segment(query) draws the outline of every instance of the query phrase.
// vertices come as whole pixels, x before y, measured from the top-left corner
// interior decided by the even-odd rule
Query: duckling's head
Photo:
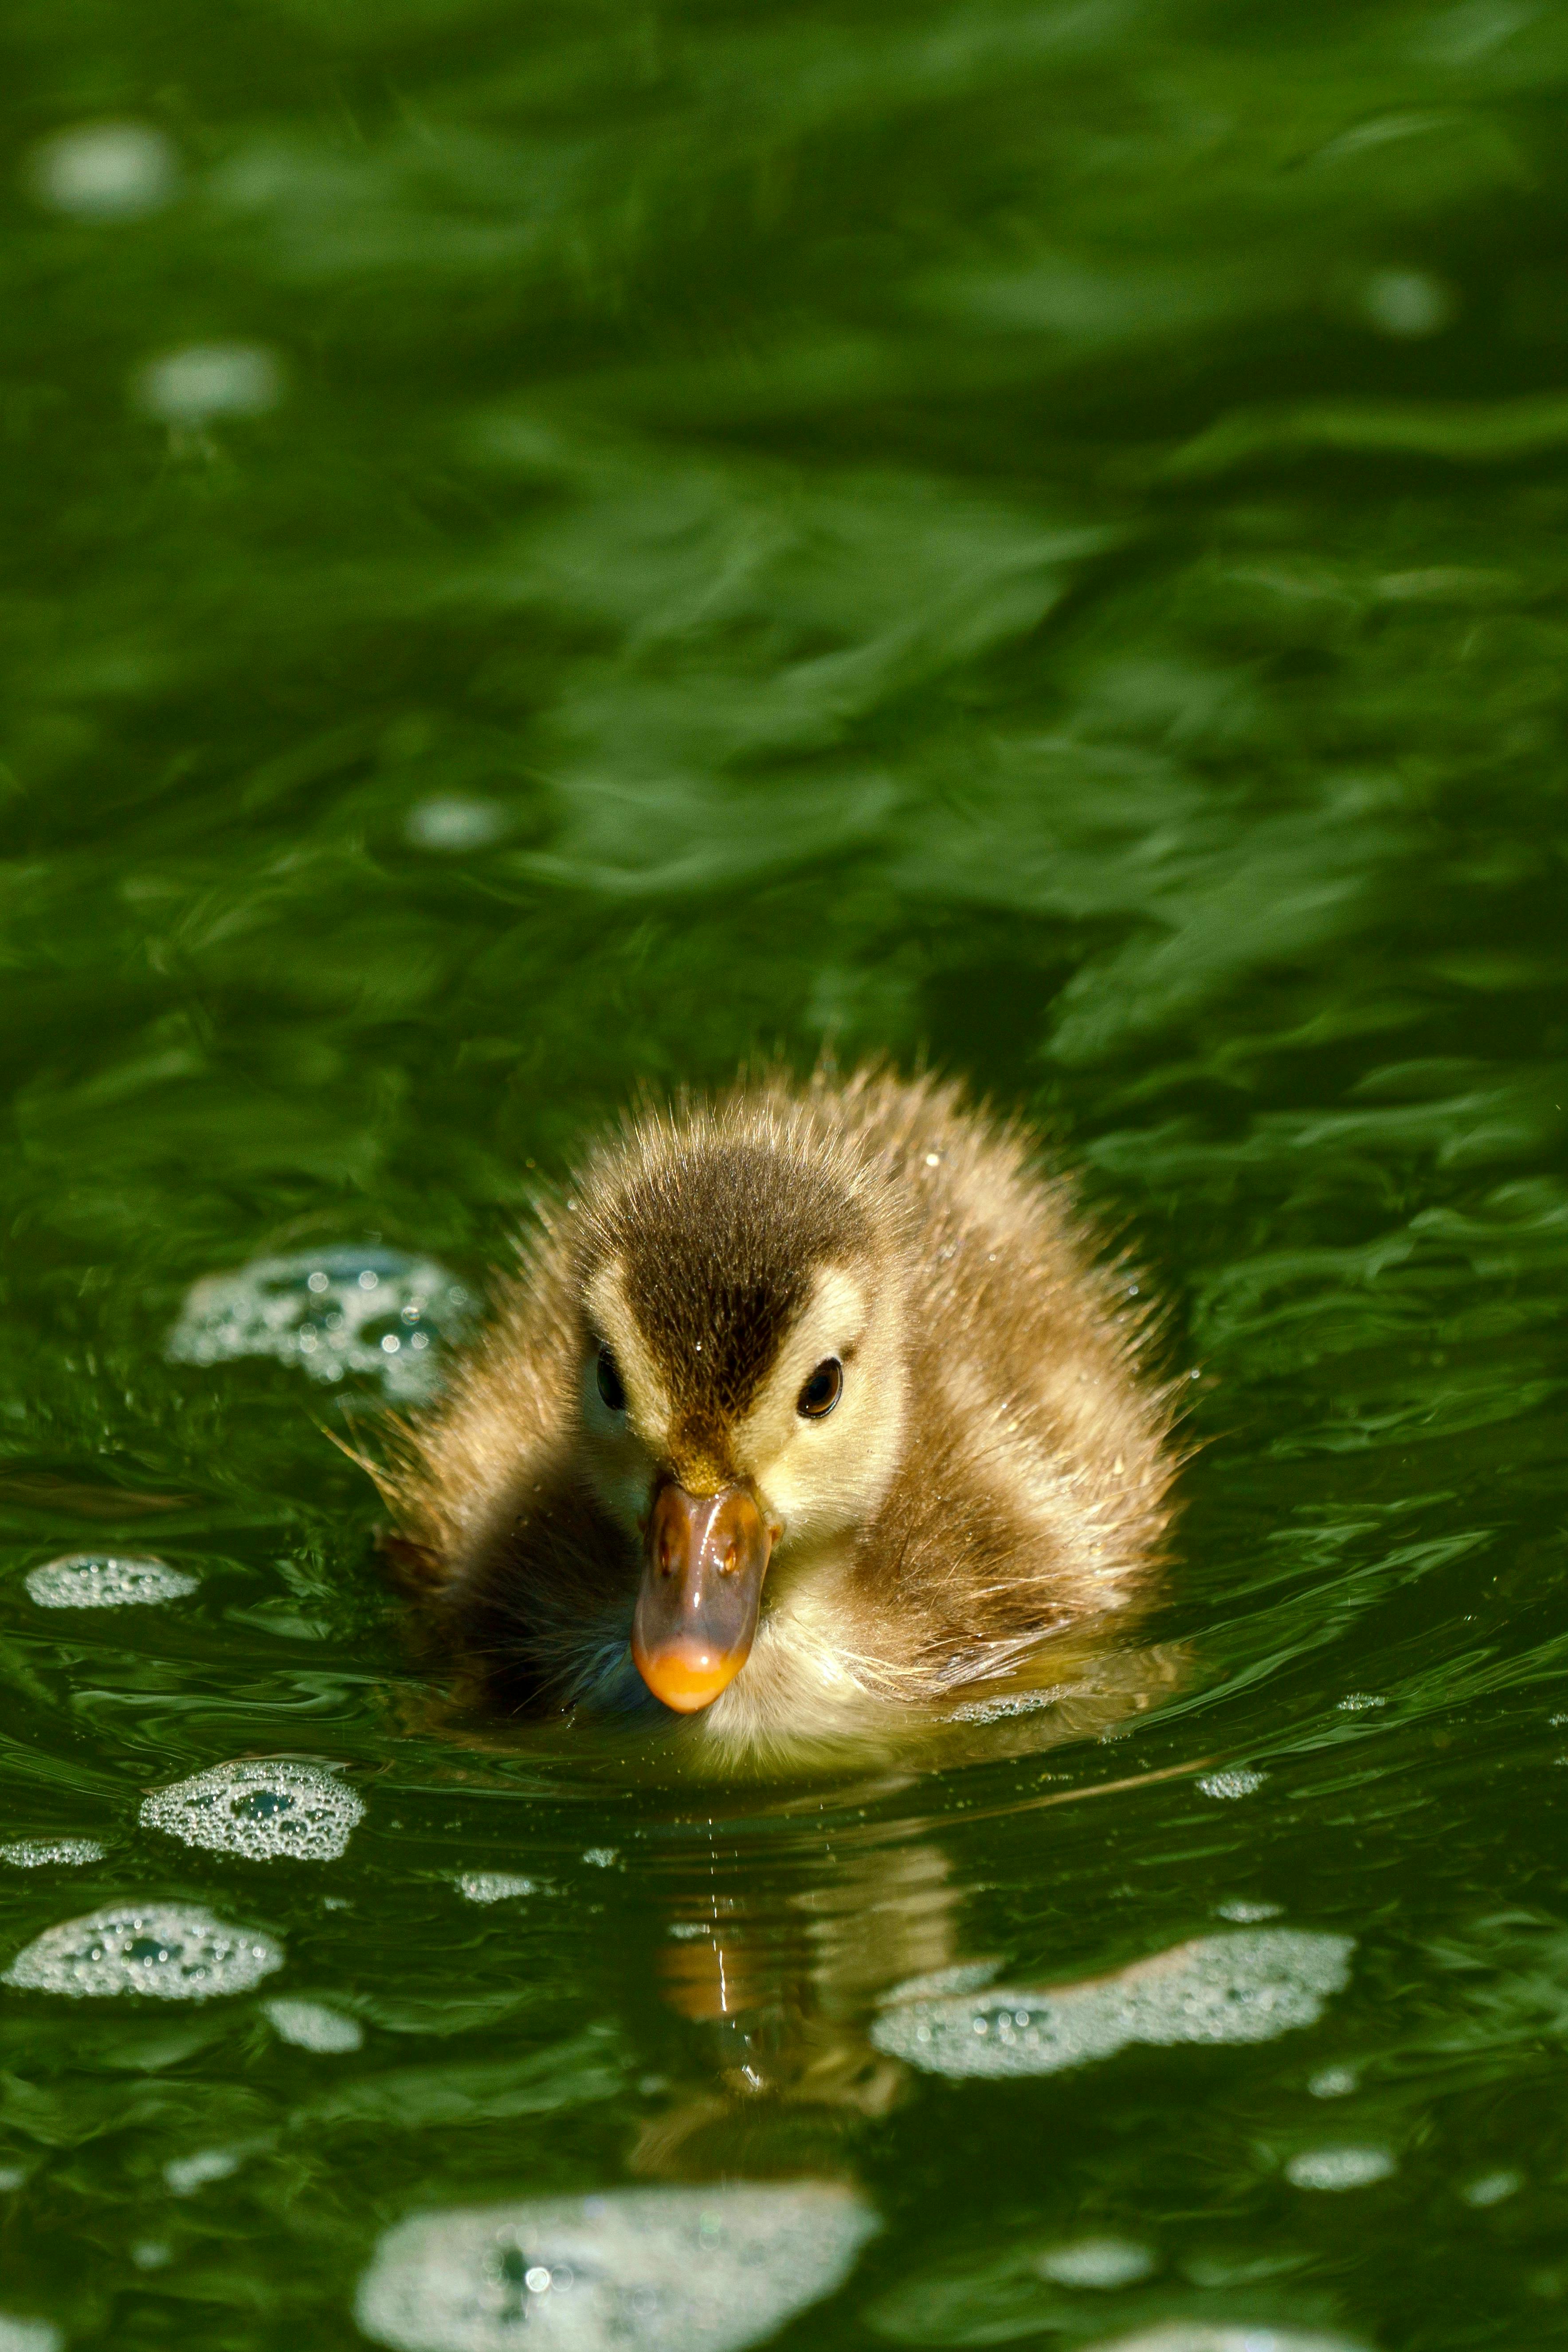
[[[685,1714],[705,1708],[745,1667],[764,1601],[764,1580],[852,1536],[882,1502],[902,1451],[907,1402],[899,1222],[889,1191],[839,1138],[782,1108],[775,1117],[715,1113],[638,1125],[595,1164],[583,1191],[574,1286],[580,1320],[576,1446],[589,1486],[642,1552],[631,1647],[644,1682],[668,1706]]]

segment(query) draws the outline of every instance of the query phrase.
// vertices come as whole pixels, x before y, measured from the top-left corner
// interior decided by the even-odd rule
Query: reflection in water
[[[1244,9],[1031,0],[527,9],[475,0],[284,0],[282,11],[10,4],[5,17],[0,899],[7,1126],[0,1445],[5,1839],[106,1843],[91,1868],[0,1865],[4,1967],[87,1905],[122,1922],[195,1895],[298,1962],[231,2000],[64,1999],[10,1986],[0,2007],[4,2312],[33,2342],[341,2344],[376,2235],[401,2217],[617,2186],[643,2130],[647,2186],[733,2163],[863,2181],[889,2227],[800,2341],[1171,2352],[1542,2352],[1563,2341],[1563,1713],[1568,1219],[1563,900],[1568,526],[1568,17],[1537,0],[1383,0]],[[808,1067],[826,1036],[843,1059],[920,1052],[1049,1127],[1175,1304],[1171,1370],[1199,1368],[1186,1519],[1157,1637],[1194,1658],[1111,1747],[984,1752],[1078,1702],[935,1730],[901,1790],[796,1789],[794,1811],[653,1770],[637,1740],[496,1759],[432,1731],[370,1559],[370,1505],[316,1424],[424,1362],[425,1318],[364,1323],[341,1380],[336,1260],[371,1240],[480,1288],[500,1229],[638,1084],[719,1083],[757,1045]],[[1267,1916],[1357,1941],[1354,1989],[1278,2042],[1122,2052],[1034,2080],[931,2079],[870,2040],[909,1976],[1058,1991]],[[380,1768],[372,1815],[329,1865],[277,1869],[137,1830],[141,1796],[238,1756],[298,1752]],[[191,1284],[268,1258],[298,1267],[299,1289],[237,1304],[268,1357],[163,1358]],[[153,1556],[201,1585],[163,1607],[37,1606],[25,1580],[40,1564]],[[362,2049],[320,2056],[281,2042],[259,2003],[285,1990],[363,2022]],[[266,413],[214,412],[236,348],[275,353],[286,396]],[[1386,2150],[1398,2169],[1340,2194],[1294,2184],[1293,2160]],[[1156,2258],[1147,2278],[1074,2284],[1050,2264],[1110,2240]],[[171,2203],[163,2167],[245,2147],[238,2170]],[[126,396],[147,362],[181,356],[154,397],[205,422],[172,424]],[[541,1893],[472,1905],[452,1883],[465,1871],[532,1878]],[[1205,1797],[1194,1771],[1267,1770],[1244,1799]]]

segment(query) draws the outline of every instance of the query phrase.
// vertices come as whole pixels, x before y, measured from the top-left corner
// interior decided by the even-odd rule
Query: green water
[[[1226,7],[1194,0],[541,6],[312,0],[225,8],[14,0],[0,26],[0,565],[4,1337],[0,1358],[4,1838],[96,1840],[101,1860],[0,1870],[0,1958],[100,1906],[194,1903],[274,1939],[284,1964],[253,1990],[197,2002],[0,1994],[0,2310],[85,2347],[296,2347],[353,2344],[354,2284],[405,2215],[545,2196],[807,2176],[853,2188],[882,2223],[841,2285],[785,2328],[793,2347],[1085,2345],[1165,2323],[1322,2334],[1365,2349],[1560,2345],[1568,2318],[1568,1689],[1564,1614],[1568,1055],[1568,11],[1556,0]],[[945,1066],[1041,1121],[1158,1276],[1200,1441],[1157,1640],[1180,1687],[1116,1737],[808,1790],[684,1796],[549,1748],[467,1746],[447,1733],[371,1553],[374,1496],[325,1435],[376,1411],[374,1379],[165,1353],[188,1286],[259,1258],[379,1244],[482,1284],[533,1183],[637,1085],[719,1080],[759,1050],[810,1061],[825,1042]],[[1037,1989],[1234,1930],[1237,1904],[1355,1948],[1317,2020],[1247,2043],[1133,2044],[1059,2072],[952,2080],[890,2059],[868,2036],[899,1979],[971,1960]],[[138,1824],[142,1795],[209,1766],[279,1753],[345,1768],[366,1809],[340,1859],[247,1861]],[[200,1582],[159,1606],[42,1609],[25,1578],[79,1553],[156,1556]],[[506,2255],[474,2345],[608,2341],[517,2282]],[[291,2045],[260,2004],[307,1999],[361,2029],[357,2050]],[[1061,2249],[1120,2241],[1120,2283],[1074,2284]],[[1315,2155],[1371,2150],[1360,2186],[1313,2188]],[[527,1877],[533,1891],[476,1906],[456,1882],[477,1871]]]

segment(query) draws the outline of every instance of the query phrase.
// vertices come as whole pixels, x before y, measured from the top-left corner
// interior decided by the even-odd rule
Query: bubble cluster
[[[91,1609],[153,1604],[184,1597],[198,1589],[200,1580],[155,1558],[76,1554],[47,1562],[27,1573],[26,1590],[39,1607]]]
[[[1215,1906],[1217,1916],[1237,1924],[1251,1925],[1281,1916],[1283,1906],[1268,1901],[1235,1898],[1222,1902]]]
[[[206,1278],[193,1286],[166,1344],[173,1360],[206,1366],[249,1357],[270,1357],[331,1384],[356,1372],[376,1377],[393,1400],[419,1401],[436,1390],[435,1355],[440,1340],[458,1334],[471,1318],[475,1303],[461,1285],[435,1262],[377,1247],[355,1247],[261,1259],[236,1272]]]
[[[264,345],[215,344],[185,347],[159,356],[141,370],[132,387],[137,405],[158,420],[174,427],[197,428],[218,417],[263,415],[279,404],[284,389],[283,371],[277,355]]]
[[[318,2002],[299,1999],[277,1998],[263,2003],[264,2011],[279,2037],[288,2043],[320,2053],[343,2053],[362,2048],[365,2035],[358,2021]]]
[[[51,2323],[37,2318],[22,2318],[0,2313],[0,2352],[58,2352],[62,2341],[59,2332]]]
[[[176,154],[167,137],[154,125],[132,120],[79,125],[39,142],[28,159],[26,178],[30,194],[43,207],[86,221],[105,222],[141,218],[165,206],[176,193],[179,173]]]
[[[1425,271],[1410,269],[1375,271],[1366,281],[1362,292],[1362,306],[1368,323],[1382,334],[1398,340],[1416,340],[1436,334],[1453,321],[1458,307],[1451,288]]]
[[[879,2225],[872,2210],[850,2189],[826,2181],[786,2184],[648,2188],[414,2216],[385,2233],[358,2289],[355,2315],[363,2333],[397,2352],[500,2352],[525,2340],[570,2347],[570,2352],[732,2352],[773,2336],[788,2318],[833,2293],[847,2277],[864,2242]]]
[[[140,1811],[142,1825],[166,1832],[190,1844],[264,1862],[281,1857],[323,1862],[340,1857],[365,1809],[361,1799],[335,1772],[320,1766],[285,1760],[242,1759],[217,1766],[146,1797]]]
[[[1067,1685],[1056,1685],[1037,1690],[1011,1694],[989,1699],[977,1699],[962,1704],[952,1710],[952,1721],[985,1724],[1035,1713],[1058,1704],[1067,1693]]]
[[[1267,1776],[1261,1771],[1247,1768],[1235,1768],[1205,1776],[1197,1780],[1196,1786],[1205,1796],[1220,1801],[1235,1801],[1255,1793],[1263,1786]]]
[[[956,2077],[1044,2074],[1107,2056],[1131,2043],[1160,2044],[1258,2042],[1316,2021],[1326,1999],[1345,1986],[1353,1941],[1343,1936],[1261,1928],[1193,1941],[1104,1979],[1039,1991],[994,1989],[977,1996],[912,1999],[885,2009],[871,2031],[877,2047],[925,2071]]]
[[[1038,2258],[1037,2267],[1042,2275],[1059,2284],[1079,2288],[1110,2289],[1136,2283],[1150,2276],[1157,2266],[1155,2255],[1144,2245],[1113,2238],[1100,2238],[1080,2241],[1049,2250]]]
[[[532,1894],[537,1884],[529,1877],[503,1873],[470,1872],[460,1874],[457,1882],[459,1891],[466,1899],[476,1904],[487,1905]]]
[[[98,1841],[82,1838],[68,1838],[59,1840],[23,1839],[0,1845],[0,1861],[17,1868],[31,1869],[53,1865],[79,1866],[104,1860],[107,1849]]]
[[[180,2197],[189,2196],[206,2185],[230,2177],[238,2170],[241,2159],[237,2152],[221,2149],[207,2149],[167,2162],[163,2168],[163,2179],[172,2194]]]
[[[489,845],[500,838],[508,828],[509,814],[503,805],[494,801],[444,794],[420,802],[408,812],[405,825],[405,836],[415,845],[431,851],[453,853]]]
[[[1486,2174],[1464,2186],[1459,2192],[1465,2202],[1479,2210],[1484,2210],[1515,2194],[1522,2185],[1522,2176],[1517,2170],[1504,2169]]]
[[[1359,2352],[1359,2348],[1346,2338],[1323,2333],[1245,2324],[1226,2325],[1199,2320],[1168,2322],[1095,2344],[1092,2352]]]
[[[1297,2187],[1317,2190],[1336,2191],[1368,2185],[1390,2176],[1396,2168],[1394,2157],[1385,2148],[1350,2145],[1304,2151],[1292,2158],[1286,2166],[1286,2177]]]
[[[0,1979],[13,1987],[81,1998],[138,1993],[163,2000],[201,2000],[247,1990],[283,1965],[280,1945],[262,1932],[231,1927],[200,1906],[129,1902],[109,1906],[47,1929],[22,1950]]]

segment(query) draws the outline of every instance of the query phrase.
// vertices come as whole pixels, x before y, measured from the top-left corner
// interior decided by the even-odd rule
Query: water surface
[[[1144,2339],[1168,2352],[1557,2345],[1568,2300],[1563,2105],[1568,2011],[1564,1630],[1568,758],[1568,13],[1552,0],[1237,8],[1197,0],[532,6],[460,0],[282,0],[233,10],[15,0],[0,30],[1,1048],[8,1066],[0,1452],[2,2310],[21,2352],[51,2346],[341,2347],[361,2319],[385,2341],[967,2346]],[[421,1391],[539,1182],[636,1087],[722,1080],[747,1053],[812,1057],[929,1056],[1039,1121],[1166,1294],[1199,1446],[1156,1643],[1163,1702],[1058,1744],[972,1738],[942,1766],[775,1790],[671,1790],[601,1754],[451,1738],[373,1559],[374,1494],[329,1440]],[[336,1826],[319,1853],[279,1828],[303,1789]],[[283,1759],[281,1774],[147,1800],[231,1763]],[[266,1260],[243,1315],[216,1283]]]

